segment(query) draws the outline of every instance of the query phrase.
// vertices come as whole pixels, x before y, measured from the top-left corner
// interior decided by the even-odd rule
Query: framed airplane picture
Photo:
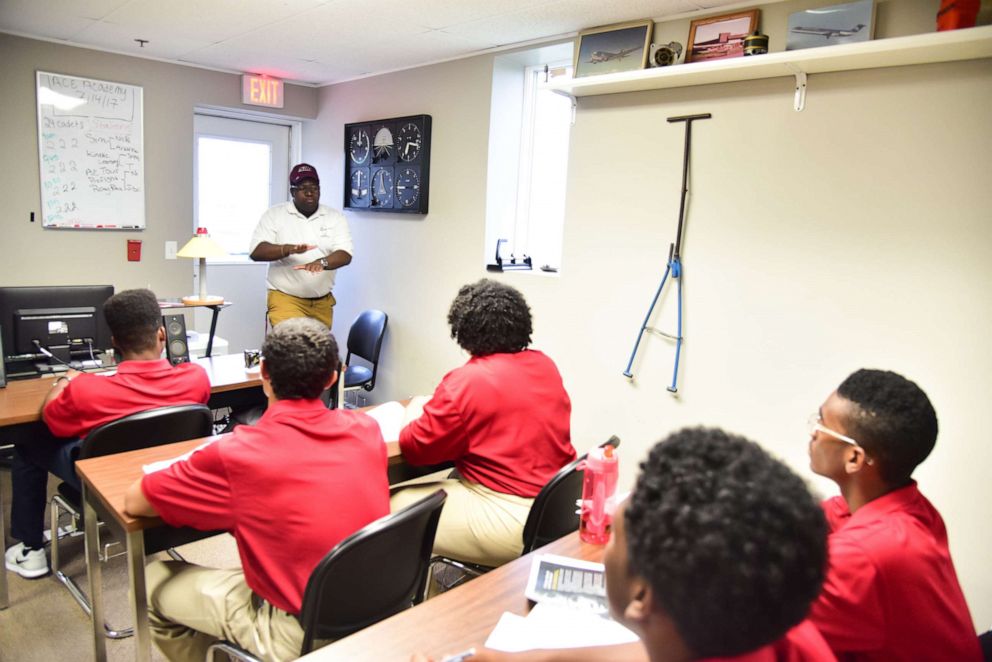
[[[875,8],[874,0],[861,0],[856,2],[852,2],[795,12],[789,15],[786,50],[794,50],[848,43],[867,41],[873,39]]]
[[[573,77],[579,77],[629,71],[642,69],[646,66],[648,53],[654,22],[648,19],[638,21],[589,29],[580,33],[578,47],[575,52],[574,70]]]

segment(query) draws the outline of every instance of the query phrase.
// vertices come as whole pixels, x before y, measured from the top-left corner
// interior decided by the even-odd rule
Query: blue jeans
[[[48,473],[54,474],[75,488],[81,490],[80,482],[74,467],[82,440],[56,438],[44,427],[44,433],[27,443],[16,444],[12,472],[11,535],[31,548],[43,548],[44,517],[47,500]]]

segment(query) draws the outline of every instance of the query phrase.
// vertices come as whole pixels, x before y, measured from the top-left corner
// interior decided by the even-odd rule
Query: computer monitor
[[[4,361],[7,365],[8,375],[36,370],[35,362],[45,357],[39,346],[65,361],[91,358],[90,354],[112,349],[110,331],[102,312],[103,303],[115,292],[112,285],[81,286],[0,287],[0,340],[4,349]]]

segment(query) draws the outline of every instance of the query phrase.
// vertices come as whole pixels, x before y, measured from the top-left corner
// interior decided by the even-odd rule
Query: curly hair
[[[685,643],[696,657],[734,656],[773,642],[805,618],[811,603],[819,594],[827,563],[826,523],[821,509],[799,476],[751,441],[713,428],[688,428],[674,433],[654,446],[645,461],[625,513],[630,570],[648,581],[663,610],[671,617]]]
[[[869,454],[877,460],[881,478],[895,485],[909,480],[915,468],[928,457],[935,445],[938,429],[937,416],[929,398],[917,384],[894,372],[881,370],[861,369],[848,376],[837,389],[837,394],[854,405],[847,421],[850,433]]]
[[[133,289],[119,292],[105,301],[103,305],[103,313],[118,349],[125,353],[137,353],[156,348],[158,330],[163,325],[161,309],[154,293],[147,289]]]
[[[293,318],[277,324],[264,341],[261,350],[275,397],[280,400],[315,399],[320,396],[333,372],[341,369],[337,343],[327,327],[310,318]]]
[[[512,287],[489,279],[482,279],[475,283],[463,286],[451,304],[448,315],[452,338],[464,349],[476,357],[499,353],[515,353],[526,349],[531,340],[532,323],[530,310],[522,294]]]

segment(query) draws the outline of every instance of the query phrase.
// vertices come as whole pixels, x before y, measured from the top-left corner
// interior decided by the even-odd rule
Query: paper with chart
[[[507,652],[516,652],[535,649],[575,648],[629,643],[638,640],[635,634],[610,618],[606,598],[604,565],[567,557],[545,554],[534,558],[524,596],[537,603],[525,618],[506,611],[485,643],[486,647]]]

